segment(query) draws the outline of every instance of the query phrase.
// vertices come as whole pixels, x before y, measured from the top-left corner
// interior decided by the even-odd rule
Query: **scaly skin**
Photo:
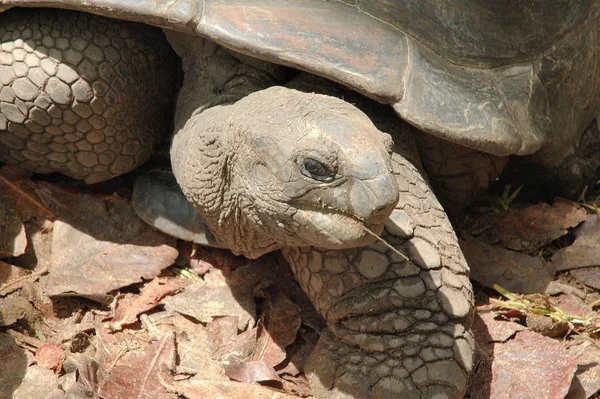
[[[108,179],[127,172],[146,161],[160,140],[168,132],[175,83],[174,56],[159,29],[64,10],[16,9],[1,13],[0,22],[0,160],[40,173],[58,172],[92,183]]]
[[[321,399],[344,398],[458,398],[463,397],[472,366],[473,338],[468,329],[471,320],[472,296],[466,263],[446,215],[417,168],[406,159],[418,160],[414,138],[401,129],[394,129],[394,139],[398,144],[392,159],[394,172],[399,188],[399,202],[386,224],[383,238],[411,260],[406,260],[379,241],[367,247],[343,250],[330,250],[308,246],[297,247],[274,242],[274,248],[283,245],[282,252],[291,265],[297,279],[328,323],[306,369],[316,396]],[[296,94],[285,102],[275,95],[285,96],[287,92],[280,88],[263,90],[261,96],[250,96],[257,105],[240,106],[243,102],[220,101],[217,95],[213,100],[224,106],[202,112],[175,124],[181,127],[175,138],[172,153],[174,172],[191,202],[209,201],[210,205],[202,204],[201,208],[217,209],[212,204],[220,198],[229,198],[222,186],[213,185],[208,197],[198,184],[233,171],[251,171],[255,164],[246,160],[255,157],[256,149],[249,151],[239,140],[229,141],[227,145],[217,144],[224,133],[219,126],[227,124],[233,133],[241,124],[244,132],[267,132],[271,125],[285,147],[295,145],[281,127],[301,125],[300,115],[318,116],[313,108],[303,111]],[[256,226],[263,225],[271,227],[265,217],[251,216],[250,223],[236,211],[223,216],[220,209],[216,217],[209,216],[222,224],[213,223],[213,231],[217,237],[222,232],[214,229],[232,229],[223,240],[238,236],[252,237],[252,244],[265,238]],[[288,108],[288,122],[281,123],[277,114],[270,114],[270,123],[262,124],[252,120],[254,114],[260,122],[266,119],[260,113],[266,108],[264,95],[271,93],[271,102]],[[195,101],[202,109],[211,97],[200,97],[185,82],[179,101],[184,106]],[[200,55],[191,69],[203,80],[216,81]],[[246,213],[258,202],[263,211],[273,205],[262,198],[236,200]],[[307,83],[295,81],[290,86],[310,93],[309,85],[317,90],[324,85],[310,78]],[[329,103],[336,111],[350,114],[358,110],[337,108],[338,104],[323,96],[315,97],[313,101]],[[276,213],[287,229],[296,222],[284,212]],[[224,161],[237,156],[247,161],[227,168]],[[210,49],[205,42],[194,39],[196,48]],[[199,155],[206,146],[211,147],[205,160]],[[242,246],[236,252],[247,254],[253,250]],[[186,151],[193,146],[191,161],[186,161]],[[236,147],[236,155],[226,156],[229,147]],[[248,89],[249,79],[236,81]],[[224,95],[222,90],[204,90],[220,95]],[[282,240],[287,233],[282,230],[277,233]],[[235,223],[227,220],[228,215],[235,215]],[[197,145],[195,140],[204,140],[205,144]],[[224,173],[210,172],[213,167]],[[234,63],[234,72],[242,67]],[[270,158],[277,158],[278,153],[271,153]],[[241,89],[240,85],[234,85],[238,93]],[[195,77],[187,82],[193,86]]]
[[[255,68],[213,43],[192,36],[168,34],[169,39],[183,59],[185,78],[179,95],[171,157],[173,172],[185,196],[196,208],[217,240],[235,253],[254,258],[283,246],[307,246],[320,244],[329,248],[343,249],[368,244],[374,240],[361,226],[365,224],[379,234],[398,197],[385,137],[365,114],[346,102],[330,96],[302,92],[282,87],[273,87],[277,72],[268,68]],[[337,172],[329,183],[308,177],[302,170],[306,158],[325,163]]]
[[[317,396],[324,398],[459,398],[463,396],[472,366],[473,337],[465,326],[470,326],[472,297],[466,262],[459,248],[455,234],[442,208],[424,179],[416,141],[415,129],[397,119],[391,110],[321,78],[303,74],[286,85],[306,92],[315,91],[330,94],[354,104],[369,116],[380,130],[390,133],[394,140],[393,168],[399,188],[399,201],[386,226],[383,238],[404,256],[396,253],[383,243],[377,242],[369,247],[346,251],[335,251],[312,248],[283,248],[281,252],[286,256],[303,288],[328,322],[329,330],[323,333],[306,369]]]
[[[509,160],[509,156],[497,156],[448,142],[416,130],[416,128],[409,127],[417,138],[420,156],[425,170],[440,201],[448,212],[455,213],[459,212],[472,203],[485,193],[492,182],[499,177]]]
[[[462,398],[472,366],[473,337],[465,327],[471,323],[472,294],[466,262],[458,246],[456,237],[442,208],[416,168],[401,155],[404,151],[397,149],[393,157],[394,170],[400,189],[400,199],[386,226],[383,238],[411,260],[407,260],[379,242],[365,248],[342,251],[330,251],[313,248],[286,248],[282,249],[302,287],[328,323],[328,331],[324,332],[305,369],[317,398]],[[405,142],[407,138],[394,137],[399,142]]]
[[[272,87],[283,75],[280,68],[252,62],[202,39],[169,34],[169,39],[183,59],[184,80],[177,107],[172,155],[173,170],[188,199],[199,209],[220,244],[224,242],[234,251],[252,257],[281,246],[298,280],[328,324],[306,368],[316,397],[321,399],[342,398],[459,398],[464,394],[472,362],[473,340],[468,328],[471,318],[472,296],[465,263],[448,219],[417,168],[406,159],[419,160],[409,136],[396,136],[397,147],[390,161],[390,140],[373,125],[368,117],[350,104],[329,96],[303,93],[283,87]],[[306,155],[337,164],[336,180],[331,184],[313,179],[300,172]],[[404,256],[378,242],[366,247],[345,249],[352,245],[363,245],[374,240],[360,228],[361,222],[379,233],[385,223],[383,238]],[[25,159],[34,137],[26,136],[17,156]],[[74,101],[59,107],[65,113],[77,107]],[[92,158],[102,156],[101,148],[92,147]],[[90,21],[92,17],[70,17]]]

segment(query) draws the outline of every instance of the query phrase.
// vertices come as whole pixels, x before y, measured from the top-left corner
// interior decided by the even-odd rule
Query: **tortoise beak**
[[[373,225],[378,226],[384,223],[390,215],[398,201],[399,196],[397,184],[395,178],[392,174],[385,174],[374,179],[364,180],[354,180],[351,187],[348,191],[346,202],[350,212],[352,214],[369,226]]]

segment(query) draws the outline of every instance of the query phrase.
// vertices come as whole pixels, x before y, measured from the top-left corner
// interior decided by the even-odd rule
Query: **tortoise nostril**
[[[350,191],[350,196],[348,202],[352,213],[367,224],[377,224],[385,222],[391,213],[398,200],[398,188],[395,179],[391,176],[386,175],[376,179],[364,181],[360,180],[355,181]]]
[[[394,205],[390,204],[380,204],[380,206],[374,209],[374,213],[380,213],[389,211],[390,208],[393,208]]]
[[[393,202],[395,203],[382,204],[374,210],[369,220],[370,223],[375,224],[384,223],[389,217],[397,203]]]

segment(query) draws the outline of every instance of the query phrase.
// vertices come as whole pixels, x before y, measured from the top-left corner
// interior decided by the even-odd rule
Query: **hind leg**
[[[174,89],[174,57],[160,30],[141,25],[121,22],[72,11],[40,9],[15,9],[4,12],[0,17],[0,160],[39,173],[57,172],[92,183],[108,179],[127,172],[144,162],[169,128],[171,117],[171,105]]]

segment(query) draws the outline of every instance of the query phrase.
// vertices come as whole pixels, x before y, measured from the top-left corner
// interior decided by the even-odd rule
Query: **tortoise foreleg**
[[[395,251],[380,242],[357,250],[330,251],[313,248],[284,248],[283,252],[290,263],[298,280],[328,324],[305,369],[317,398],[461,398],[464,394],[471,369],[474,341],[468,327],[471,321],[472,293],[468,277],[468,267],[458,245],[456,237],[442,208],[416,168],[397,153],[393,156],[394,169],[400,188],[400,201],[387,223],[383,238],[395,247]]]

